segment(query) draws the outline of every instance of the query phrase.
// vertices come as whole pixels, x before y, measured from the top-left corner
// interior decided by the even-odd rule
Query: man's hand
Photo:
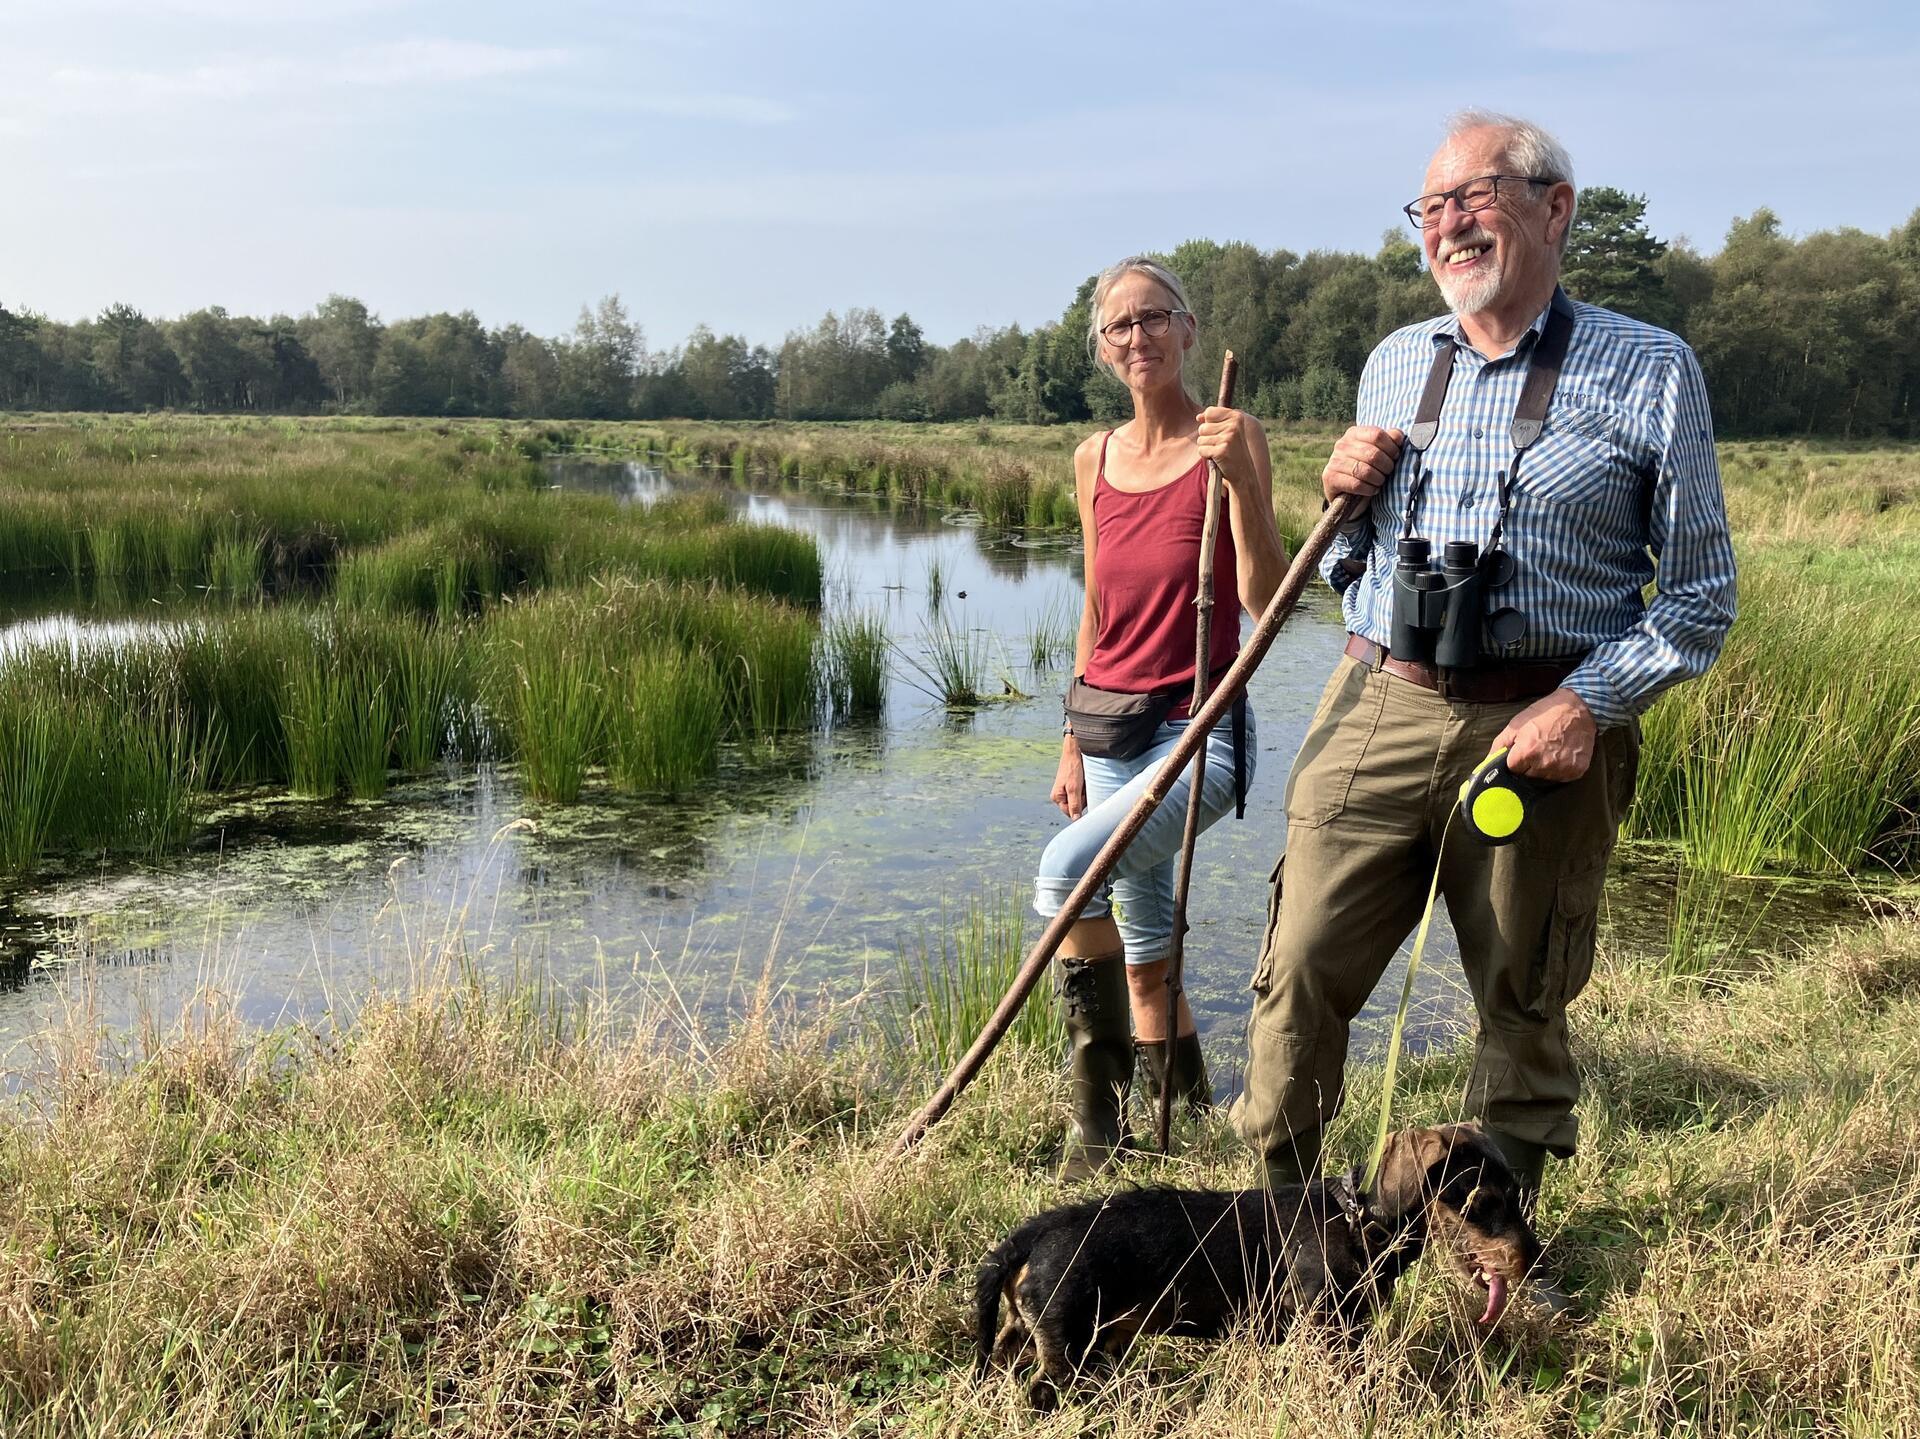
[[[1354,425],[1347,430],[1337,443],[1322,475],[1323,494],[1329,502],[1347,494],[1358,498],[1357,516],[1394,473],[1404,442],[1402,431],[1371,426]]]
[[[1516,773],[1547,781],[1572,781],[1587,773],[1597,738],[1597,724],[1588,706],[1575,692],[1562,687],[1516,714],[1494,741],[1492,751],[1508,747],[1507,765]]]
[[[1069,734],[1063,737],[1062,752],[1050,798],[1071,820],[1077,819],[1087,808],[1087,800],[1083,760],[1074,737]]]

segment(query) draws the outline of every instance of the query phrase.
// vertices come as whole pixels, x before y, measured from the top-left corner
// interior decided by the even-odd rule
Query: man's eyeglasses
[[[1159,338],[1168,334],[1174,316],[1189,314],[1185,310],[1149,309],[1130,319],[1116,320],[1102,326],[1100,332],[1112,346],[1121,347],[1130,344],[1133,329],[1137,325],[1148,338]]]
[[[1502,183],[1528,185],[1549,185],[1555,182],[1535,177],[1494,174],[1468,180],[1451,189],[1422,196],[1402,208],[1417,231],[1439,225],[1444,213],[1446,203],[1450,198],[1463,213],[1471,213],[1486,209],[1496,202]]]

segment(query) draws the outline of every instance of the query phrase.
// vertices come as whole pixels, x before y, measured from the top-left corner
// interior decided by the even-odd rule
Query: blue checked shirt
[[[1708,670],[1735,615],[1735,568],[1703,379],[1692,350],[1673,334],[1595,306],[1574,302],[1575,325],[1542,433],[1521,460],[1504,534],[1518,572],[1495,603],[1516,605],[1527,619],[1527,633],[1511,650],[1482,649],[1488,660],[1586,656],[1565,684],[1585,701],[1602,729],[1622,724],[1645,710],[1664,689]],[[1509,429],[1532,350],[1549,314],[1545,308],[1513,351],[1488,361],[1461,338],[1436,437],[1425,456],[1430,475],[1416,513],[1416,533],[1430,539],[1436,558],[1449,540],[1469,540],[1484,547],[1498,512],[1498,475],[1514,461]],[[1320,569],[1339,591],[1348,628],[1384,648],[1389,643],[1392,570],[1415,460],[1410,446],[1363,520],[1336,536]],[[1395,331],[1373,351],[1358,387],[1357,422],[1405,431],[1410,427],[1437,347],[1459,322],[1448,315]],[[1350,557],[1367,567],[1357,579],[1337,562]],[[1658,592],[1644,596],[1657,571]]]

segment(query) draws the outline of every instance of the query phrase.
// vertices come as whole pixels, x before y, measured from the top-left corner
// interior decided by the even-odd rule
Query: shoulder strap
[[[1567,351],[1573,327],[1572,305],[1562,289],[1556,289],[1545,326],[1532,354],[1510,431],[1512,445],[1516,451],[1523,451],[1540,437],[1547,412]]]
[[[1407,433],[1407,443],[1417,454],[1429,447],[1437,435],[1441,410],[1444,403],[1457,350],[1457,340],[1449,334],[1435,353],[1413,422]]]
[[[1114,431],[1110,428],[1103,436],[1099,462],[1096,474],[1096,480],[1104,478],[1105,461],[1108,447]]]

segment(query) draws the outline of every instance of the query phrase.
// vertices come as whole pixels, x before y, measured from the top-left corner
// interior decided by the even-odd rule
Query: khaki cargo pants
[[[1330,1120],[1340,1109],[1349,1029],[1423,909],[1441,837],[1461,785],[1511,717],[1532,701],[1478,705],[1454,701],[1345,657],[1325,690],[1288,782],[1288,843],[1273,873],[1267,930],[1256,969],[1245,1088],[1232,1113],[1240,1137],[1266,1159],[1281,1159]],[[1493,1127],[1568,1157],[1575,1147],[1578,1082],[1569,1050],[1565,1010],[1591,978],[1597,914],[1608,858],[1635,787],[1639,744],[1637,725],[1602,732],[1588,774],[1537,801],[1519,840],[1505,847],[1482,847],[1455,824],[1440,883],[1478,1013],[1478,1036],[1463,1105]]]

